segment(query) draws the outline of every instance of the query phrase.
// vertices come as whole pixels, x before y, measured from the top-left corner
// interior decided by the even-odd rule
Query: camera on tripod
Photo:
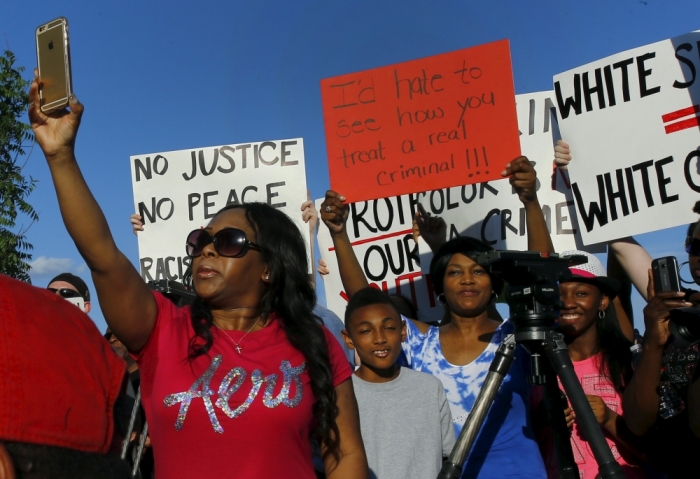
[[[574,370],[563,335],[553,328],[562,304],[560,300],[559,282],[570,280],[572,276],[569,267],[589,262],[585,255],[560,256],[546,253],[507,251],[489,251],[475,255],[474,261],[488,271],[490,275],[509,283],[505,298],[509,304],[514,333],[507,336],[496,352],[488,373],[452,451],[442,467],[437,479],[456,479],[462,476],[462,468],[499,388],[515,357],[516,345],[524,347],[531,355],[532,368],[531,383],[544,385],[548,420],[552,426],[561,477],[565,479],[576,479],[580,476],[569,442],[567,425],[563,414],[564,408],[557,380],[558,376],[575,413],[582,431],[586,437],[598,463],[600,477],[607,479],[624,479],[624,473],[612,454]]]
[[[586,263],[588,259],[582,255],[574,255],[567,257],[559,257],[558,255],[533,252],[505,251],[489,251],[481,253],[476,257],[475,262],[483,267],[491,274],[503,279],[508,285],[505,298],[510,308],[511,317],[517,332],[519,327],[537,328],[538,326],[551,327],[561,306],[559,287],[559,282],[571,279],[570,266]]]

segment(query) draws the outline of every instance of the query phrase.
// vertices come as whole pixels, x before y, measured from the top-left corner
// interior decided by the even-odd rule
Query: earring
[[[269,280],[269,274],[265,276],[265,280]]]
[[[442,293],[438,295],[437,298],[438,303],[439,303],[444,306],[447,304],[446,301],[445,295]]]
[[[492,291],[491,298],[490,302],[491,304],[496,302],[497,301],[499,296],[497,292],[496,291]]]
[[[598,316],[600,319],[604,319],[605,317],[605,311],[601,310],[598,311]]]

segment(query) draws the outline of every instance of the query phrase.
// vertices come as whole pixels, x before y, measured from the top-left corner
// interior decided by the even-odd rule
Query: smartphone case
[[[679,292],[681,291],[681,287],[678,269],[678,264],[676,258],[672,256],[660,258],[652,260],[652,272],[654,280],[655,292],[666,292],[670,291]]]
[[[68,28],[67,18],[60,17],[38,27],[35,33],[37,53],[37,65],[42,84],[39,91],[41,106],[41,110],[45,113],[66,107],[72,92]]]

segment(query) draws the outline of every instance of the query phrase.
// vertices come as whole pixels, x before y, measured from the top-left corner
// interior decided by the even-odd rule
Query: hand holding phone
[[[37,67],[41,81],[40,92],[39,90],[41,111],[45,113],[66,107],[72,94],[71,72],[68,36],[68,21],[63,17],[58,18],[36,28]]]
[[[652,272],[653,276],[655,293],[668,292],[680,292],[681,290],[680,278],[678,270],[678,263],[676,258],[672,256],[657,258],[652,261]]]

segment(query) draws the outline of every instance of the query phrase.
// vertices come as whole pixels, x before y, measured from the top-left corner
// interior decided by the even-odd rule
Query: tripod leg
[[[443,465],[437,479],[459,479],[462,473],[463,466],[500,386],[514,359],[516,344],[513,335],[509,335],[499,347],[491,364],[483,385],[450,455]]]
[[[137,392],[128,427],[124,440],[121,453],[121,459],[125,460],[130,443],[130,438],[133,431],[134,430],[135,420],[138,414],[140,403],[141,393],[140,388]]]
[[[564,415],[565,404],[558,386],[557,376],[549,365],[544,386],[545,390],[545,396],[544,400],[548,421],[551,426],[555,451],[557,455],[559,466],[559,472],[561,479],[580,479],[578,468],[576,465],[571,446],[570,435]]]
[[[576,375],[562,334],[549,330],[544,350],[561,381],[570,402],[576,414],[578,424],[581,428],[598,464],[600,477],[604,479],[609,478],[624,479],[625,476],[621,467],[615,460]]]

